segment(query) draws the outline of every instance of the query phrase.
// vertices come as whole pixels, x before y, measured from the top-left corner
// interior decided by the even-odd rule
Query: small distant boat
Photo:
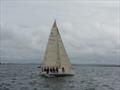
[[[45,53],[44,59],[40,67],[39,67],[41,72],[40,72],[42,76],[51,77],[67,76],[72,76],[74,75],[73,71],[72,66],[69,59],[66,51],[61,38],[56,22],[55,20],[52,28],[51,31],[51,32],[49,36],[47,47]]]

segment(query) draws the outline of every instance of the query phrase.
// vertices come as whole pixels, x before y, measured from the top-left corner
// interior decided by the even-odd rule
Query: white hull
[[[50,77],[60,77],[69,76],[73,76],[74,75],[73,71],[72,73],[48,73],[48,74],[44,72],[41,72],[40,74],[41,76]]]

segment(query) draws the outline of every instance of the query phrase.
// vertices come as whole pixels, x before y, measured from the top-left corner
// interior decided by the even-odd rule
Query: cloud
[[[6,0],[6,2],[2,1],[2,5],[1,16],[2,18],[0,24],[0,30],[1,34],[0,39],[0,55],[2,62],[22,62],[26,63],[31,62],[40,62],[43,58],[48,38],[54,19],[58,20],[57,21],[58,27],[63,40],[64,44],[72,62],[75,63],[96,63],[101,60],[101,63],[111,63],[120,64],[119,56],[120,50],[120,46],[119,37],[120,39],[119,30],[119,5],[117,5],[116,1],[110,0],[112,1],[100,1],[96,0],[91,2],[89,1],[81,1],[78,3],[75,2],[73,3],[66,1],[62,1],[58,3],[57,1],[50,2],[48,1],[42,2],[44,1],[34,1],[30,2],[18,1],[20,2],[12,1],[10,2]]]
[[[18,26],[12,26],[14,27],[5,28],[1,28],[1,36],[0,40],[1,42],[0,46],[1,58],[3,59],[14,60],[18,61],[16,60],[22,60],[37,59],[37,60],[41,59],[41,55],[44,55],[42,54],[43,52],[43,47],[45,48],[43,44],[45,43],[47,38],[45,37],[44,39],[44,35],[45,35],[47,34],[43,31],[46,29],[42,28],[39,28],[39,29],[41,32],[41,33],[38,31],[38,28],[29,28]]]

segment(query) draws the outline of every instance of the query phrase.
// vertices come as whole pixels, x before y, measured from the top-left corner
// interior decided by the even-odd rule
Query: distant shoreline
[[[112,64],[71,64],[74,66],[90,66],[93,67],[91,66],[100,67],[120,67],[120,65]],[[23,65],[21,64],[26,65],[32,64],[35,65],[41,65],[38,63],[0,63],[0,65]]]
[[[73,65],[86,66],[90,66],[103,67],[120,67],[120,65],[110,64],[73,64]]]

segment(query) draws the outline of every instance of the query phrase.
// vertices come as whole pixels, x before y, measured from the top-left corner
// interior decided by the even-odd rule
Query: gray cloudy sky
[[[0,0],[0,60],[1,62],[22,63],[40,63],[43,58],[44,53],[46,46],[49,34],[53,23],[55,18],[57,20],[57,24],[61,35],[65,46],[69,56],[72,63],[96,63],[101,64],[99,63],[112,64],[120,64],[120,59],[119,61],[120,55],[120,40],[119,42],[120,34],[120,25],[119,27],[120,21],[120,11],[119,13],[120,5],[119,6],[120,2],[119,0],[60,0],[62,1],[54,0]]]

